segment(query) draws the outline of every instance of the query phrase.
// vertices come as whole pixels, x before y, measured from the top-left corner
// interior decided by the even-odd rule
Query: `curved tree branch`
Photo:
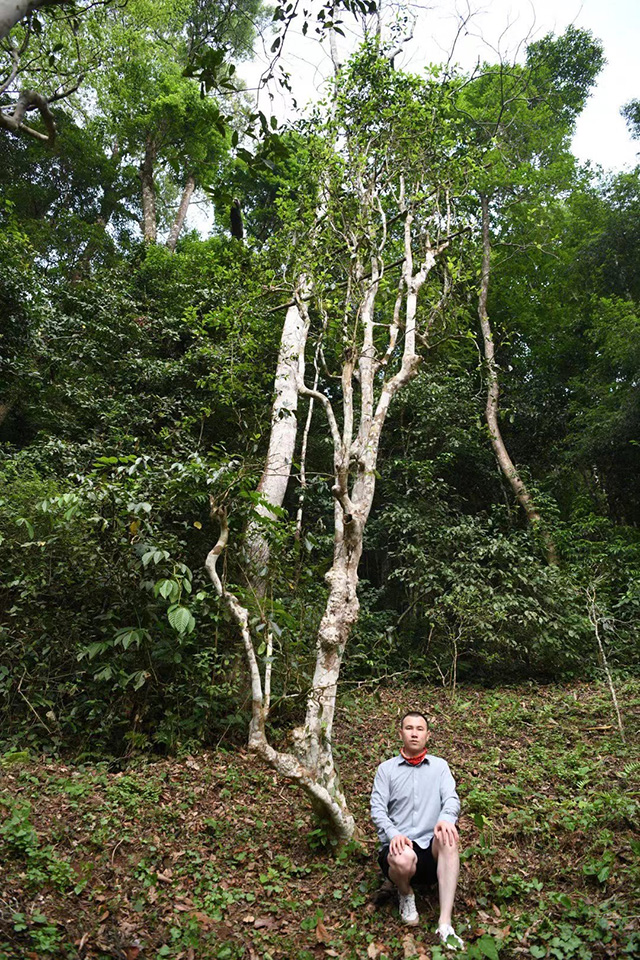
[[[35,91],[26,90],[21,93],[12,113],[8,114],[0,111],[0,127],[17,134],[23,133],[41,141],[50,146],[54,143],[56,135],[56,128],[54,119],[49,106],[49,100]],[[47,130],[46,134],[24,124],[23,119],[27,110],[34,108],[38,110]]]

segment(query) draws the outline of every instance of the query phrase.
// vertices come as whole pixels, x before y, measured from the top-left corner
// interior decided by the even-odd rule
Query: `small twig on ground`
[[[118,849],[124,841],[125,839],[123,836],[116,844],[113,849],[111,856],[111,865],[113,866],[114,864],[115,856]]]

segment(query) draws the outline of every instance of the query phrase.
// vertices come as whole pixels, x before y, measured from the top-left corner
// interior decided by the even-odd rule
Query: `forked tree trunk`
[[[482,243],[483,251],[481,284],[478,311],[482,331],[487,380],[487,399],[485,409],[485,415],[491,442],[499,467],[510,485],[514,494],[524,511],[531,526],[540,537],[549,563],[554,565],[557,561],[553,540],[544,526],[540,514],[526,485],[511,458],[504,442],[499,425],[499,401],[500,391],[493,335],[487,310],[487,305],[491,265],[491,249],[489,215],[489,201],[487,195],[481,194],[482,223]]]
[[[312,765],[313,753],[305,737],[297,736],[292,754],[275,750],[268,741],[266,731],[265,687],[262,681],[259,665],[250,631],[248,610],[240,602],[237,597],[223,586],[217,571],[217,560],[228,542],[228,525],[224,511],[216,508],[212,501],[212,517],[220,523],[220,533],[218,541],[207,557],[205,565],[217,593],[226,604],[239,629],[245,651],[251,681],[252,711],[248,742],[249,749],[271,766],[280,774],[297,782],[309,796],[315,809],[322,812],[331,825],[335,836],[340,840],[347,840],[354,834],[355,822],[349,811],[332,764],[319,775],[319,770]]]
[[[179,206],[166,243],[167,248],[173,253],[175,250],[178,238],[183,228],[188,210],[195,188],[195,176],[189,175],[184,188]]]
[[[304,385],[304,351],[299,354],[298,391],[318,401],[325,408],[334,449],[334,478],[335,518],[333,564],[326,576],[329,592],[316,639],[316,666],[307,700],[305,722],[293,731],[291,753],[278,752],[269,743],[266,733],[265,686],[250,631],[248,610],[222,583],[215,567],[228,539],[227,517],[212,504],[213,513],[220,523],[220,536],[205,564],[218,594],[226,604],[241,633],[251,679],[253,708],[248,747],[282,774],[298,782],[311,797],[314,808],[340,842],[354,835],[355,823],[342,790],[333,757],[332,734],[338,681],[344,650],[359,613],[358,568],[363,548],[364,532],[373,501],[380,437],[393,396],[417,374],[420,360],[416,352],[416,319],[418,295],[439,253],[448,246],[448,239],[435,249],[428,248],[419,269],[414,273],[411,241],[412,215],[403,207],[405,222],[405,249],[403,278],[388,326],[388,349],[379,358],[374,341],[374,320],[376,299],[383,274],[383,262],[373,255],[369,272],[357,264],[355,282],[360,290],[358,315],[362,330],[361,343],[351,351],[347,349],[342,371],[342,413],[340,426],[329,395]],[[395,355],[400,333],[404,333],[401,364],[395,375],[385,377],[388,364]],[[359,401],[357,429],[354,406]],[[404,317],[401,323],[401,310],[404,303]]]

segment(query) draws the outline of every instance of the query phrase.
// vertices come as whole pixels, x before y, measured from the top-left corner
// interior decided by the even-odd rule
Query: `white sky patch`
[[[465,70],[472,70],[478,59],[497,62],[499,55],[511,60],[527,39],[538,39],[550,32],[561,34],[569,24],[590,30],[603,44],[607,62],[585,109],[578,121],[573,147],[578,159],[613,170],[635,166],[640,144],[631,140],[619,109],[629,100],[640,96],[640,73],[638,51],[640,43],[640,0],[485,0],[472,3],[473,16],[457,42],[454,59]],[[398,68],[419,72],[427,63],[447,60],[458,28],[459,18],[468,12],[465,0],[436,0],[409,5],[417,19],[413,38],[396,61]],[[300,23],[294,23],[287,36],[283,61],[290,72],[294,95],[300,107],[325,95],[332,68],[327,42],[321,45],[313,35],[312,26],[307,37],[302,36]],[[292,119],[294,112],[290,97],[277,87],[271,86],[272,102],[263,90],[259,103],[265,113],[275,113],[281,121]],[[360,34],[354,21],[346,21],[345,38],[338,38],[341,55],[347,55],[357,44]],[[250,86],[255,85],[264,61],[242,66],[240,72]],[[264,45],[268,51],[271,41],[268,37]]]
[[[525,42],[538,39],[549,33],[561,34],[569,24],[588,30],[603,44],[606,63],[584,111],[578,120],[572,149],[581,162],[613,171],[632,169],[640,160],[640,141],[633,141],[620,114],[621,107],[631,99],[640,98],[640,0],[477,0],[470,4],[473,15],[457,39],[453,60],[465,70],[471,71],[479,60],[497,62],[500,56],[507,60],[524,57]],[[448,59],[462,18],[466,18],[469,8],[465,0],[425,0],[408,6],[417,18],[413,37],[395,61],[397,68],[419,73],[428,63],[441,63]],[[287,35],[282,63],[290,74],[293,91],[299,110],[327,95],[333,70],[327,41],[319,43],[312,24],[306,37],[301,34],[302,22],[295,21]],[[260,91],[258,105],[266,115],[275,114],[281,123],[292,121],[296,115],[291,95],[273,82],[267,91]],[[251,63],[240,65],[239,73],[250,88],[255,88],[267,62],[274,34],[266,34],[263,43],[263,54]],[[337,37],[340,55],[345,59],[357,46],[363,32],[350,17],[344,21],[345,37]],[[204,232],[211,226],[211,213],[201,208],[193,211],[189,224]]]

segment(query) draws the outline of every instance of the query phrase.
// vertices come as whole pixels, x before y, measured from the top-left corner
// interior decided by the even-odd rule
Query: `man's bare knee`
[[[407,847],[400,854],[389,854],[388,859],[389,869],[403,875],[414,875],[417,865],[417,857],[413,849]]]
[[[444,844],[434,838],[432,845],[432,852],[434,859],[438,859],[443,856],[446,859],[455,859],[459,857],[459,843],[457,841],[452,844]]]

